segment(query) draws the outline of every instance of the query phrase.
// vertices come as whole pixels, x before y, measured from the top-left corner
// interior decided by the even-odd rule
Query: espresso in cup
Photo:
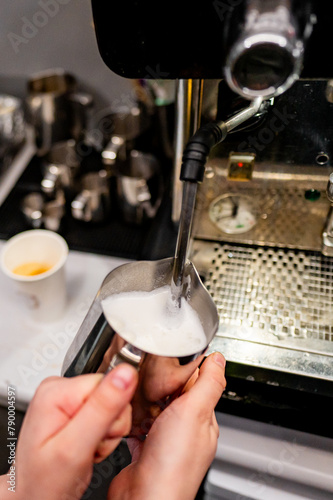
[[[28,263],[21,264],[15,267],[12,271],[15,274],[22,276],[35,276],[44,273],[48,271],[53,267],[47,263],[30,262],[26,262]]]
[[[5,243],[1,256],[1,267],[8,280],[8,293],[13,293],[13,297],[19,308],[25,310],[27,316],[35,320],[45,322],[55,321],[61,319],[65,311],[67,301],[66,296],[65,264],[68,253],[68,247],[66,241],[59,234],[46,230],[35,229],[17,234]]]

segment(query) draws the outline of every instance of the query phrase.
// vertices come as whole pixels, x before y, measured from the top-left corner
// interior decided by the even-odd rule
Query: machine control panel
[[[251,153],[237,153],[231,152],[229,156],[228,167],[228,180],[244,181],[248,181],[252,179],[253,172],[255,160],[255,154]]]

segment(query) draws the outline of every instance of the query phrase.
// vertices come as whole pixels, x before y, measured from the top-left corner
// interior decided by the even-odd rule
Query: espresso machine
[[[332,438],[332,425],[327,410],[333,395],[333,311],[332,307],[333,245],[333,177],[332,172],[333,138],[333,60],[327,57],[323,66],[322,51],[328,51],[330,22],[323,0],[200,0],[196,2],[170,0],[157,15],[154,2],[147,0],[110,3],[92,0],[94,23],[99,51],[106,65],[120,76],[136,79],[176,80],[174,144],[170,218],[178,233],[177,251],[182,244],[188,249],[185,256],[193,262],[218,311],[219,327],[209,349],[223,352],[227,360],[227,389],[218,406],[224,413]],[[85,322],[64,365],[64,375],[71,376],[89,371],[97,371],[103,363],[109,337],[102,334],[103,319],[97,315],[99,323]],[[126,28],[120,23],[114,23],[110,31],[110,19],[126,19]]]

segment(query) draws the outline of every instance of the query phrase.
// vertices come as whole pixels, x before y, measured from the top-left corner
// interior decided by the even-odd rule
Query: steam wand
[[[209,123],[200,128],[190,139],[184,151],[182,161],[180,180],[184,181],[183,188],[182,206],[175,255],[171,287],[172,301],[174,305],[180,307],[181,298],[183,295],[184,276],[193,217],[198,183],[203,181],[206,161],[211,149],[216,145],[224,140],[229,132],[259,112],[264,100],[260,97],[251,101],[250,105],[230,118],[226,121],[214,122]]]

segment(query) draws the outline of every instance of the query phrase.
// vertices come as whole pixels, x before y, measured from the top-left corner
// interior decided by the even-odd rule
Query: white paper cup
[[[35,321],[49,322],[57,320],[64,314],[66,303],[65,263],[68,255],[68,247],[66,241],[59,234],[46,230],[31,230],[17,234],[5,243],[1,256],[1,268],[10,280],[15,291],[18,307],[24,307]],[[48,270],[34,275],[27,275],[17,274],[19,266],[30,265],[31,263],[40,265]]]

